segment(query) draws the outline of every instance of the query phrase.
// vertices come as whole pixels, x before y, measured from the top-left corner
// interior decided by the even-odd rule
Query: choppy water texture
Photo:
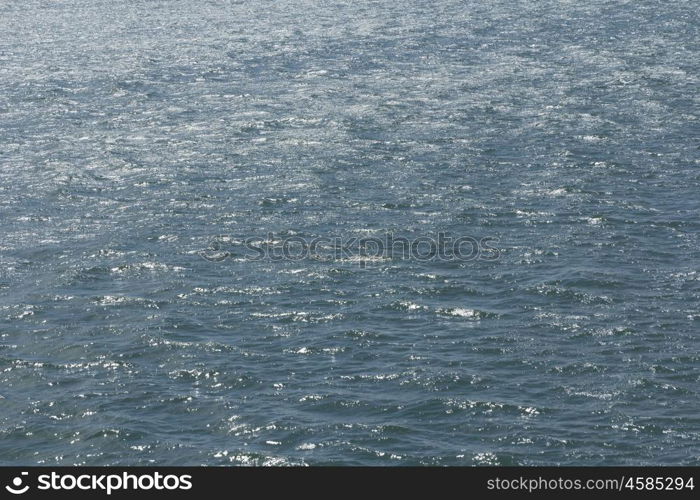
[[[178,1],[30,0],[1,2],[0,9],[0,440],[1,464],[504,464],[698,464],[700,460],[700,306],[698,96],[698,4],[692,1],[266,1]],[[216,264],[197,255],[217,235],[260,237],[268,233],[303,236],[450,233],[499,239],[499,261],[445,262],[392,259],[373,262],[364,269],[352,261],[249,262],[235,257]]]

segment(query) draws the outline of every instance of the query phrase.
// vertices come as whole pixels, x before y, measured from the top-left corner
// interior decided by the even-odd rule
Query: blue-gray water
[[[0,464],[463,464],[700,464],[700,193],[698,103],[700,22],[697,1],[492,1],[458,0],[261,1],[28,0],[0,4],[0,414]],[[453,261],[378,258],[363,268],[353,259],[277,261],[236,258],[211,263],[198,255],[219,234],[232,243],[250,237],[372,236],[390,233],[429,237],[439,232],[498,239],[499,260]]]

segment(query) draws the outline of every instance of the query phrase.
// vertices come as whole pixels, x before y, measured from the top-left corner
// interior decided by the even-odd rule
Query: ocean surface
[[[359,0],[355,1],[31,0],[0,3],[0,465],[93,465],[585,465],[700,464],[700,17],[696,1]],[[433,238],[439,233],[492,241],[488,258],[451,259],[351,255],[278,259],[242,252],[242,241],[256,237],[278,246],[287,239],[384,237]]]

